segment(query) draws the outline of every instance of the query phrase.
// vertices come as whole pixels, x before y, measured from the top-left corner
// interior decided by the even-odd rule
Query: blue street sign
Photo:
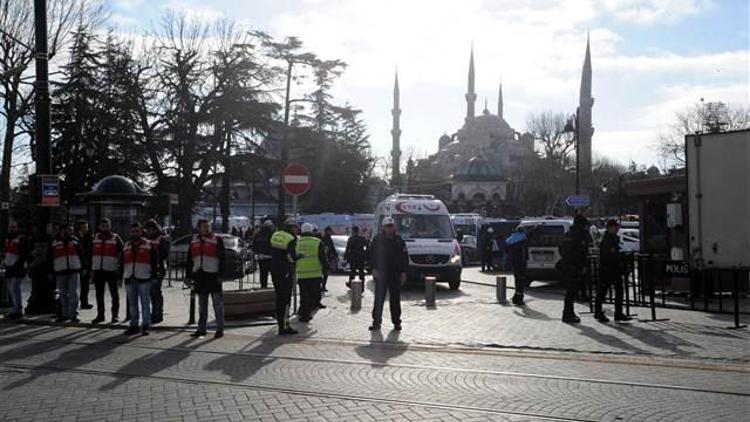
[[[574,208],[582,208],[590,206],[590,198],[586,195],[571,195],[566,198],[565,203],[567,205]]]

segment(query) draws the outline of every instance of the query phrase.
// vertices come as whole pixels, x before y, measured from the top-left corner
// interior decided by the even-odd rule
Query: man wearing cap
[[[259,265],[260,281],[261,288],[268,288],[268,278],[271,271],[272,261],[270,239],[274,232],[274,223],[270,220],[263,222],[263,225],[253,237],[253,249]]]
[[[359,228],[356,226],[352,226],[352,236],[348,239],[344,255],[344,260],[348,262],[350,267],[349,281],[346,283],[347,287],[351,287],[351,283],[358,274],[363,284],[365,280],[365,268],[367,257],[367,251],[368,247],[366,238],[360,235]]]
[[[324,243],[313,232],[314,228],[312,224],[308,223],[302,224],[301,236],[297,239],[295,251],[298,258],[296,262],[296,271],[300,293],[299,321],[304,322],[309,322],[312,318],[312,311],[316,308],[320,301],[320,288],[322,279],[326,264],[326,257]]]
[[[375,285],[375,301],[372,314],[373,322],[369,328],[370,332],[381,328],[383,308],[386,294],[389,294],[389,303],[392,322],[396,331],[401,331],[401,315],[400,292],[401,284],[406,282],[408,266],[408,253],[406,245],[402,238],[397,235],[394,220],[390,216],[383,219],[382,231],[373,238],[369,250],[370,265],[372,266]]]
[[[580,322],[580,318],[574,313],[574,304],[576,293],[580,288],[581,283],[587,267],[587,259],[590,237],[587,230],[589,225],[587,219],[582,215],[579,214],[575,216],[573,224],[563,238],[559,249],[561,257],[560,265],[560,269],[566,281],[566,292],[564,302],[564,308],[562,317],[562,321],[568,323],[576,323]]]
[[[609,219],[606,224],[606,230],[600,243],[600,266],[599,283],[597,286],[595,305],[595,318],[601,322],[608,322],[609,320],[604,313],[602,307],[602,303],[606,295],[610,285],[614,286],[615,298],[615,321],[629,321],[631,318],[623,313],[623,299],[622,258],[620,250],[620,245],[618,233],[619,225],[615,219]]]
[[[489,271],[493,271],[494,267],[492,259],[493,255],[494,239],[494,230],[492,227],[488,227],[486,231],[482,245],[482,251],[481,270],[482,272]]]
[[[294,220],[288,219],[284,230],[278,230],[272,235],[270,240],[271,246],[272,266],[271,270],[275,293],[276,316],[279,327],[278,335],[288,335],[295,334],[298,332],[291,328],[289,321],[289,310],[293,285],[293,276],[295,268],[295,264],[298,258],[296,252],[296,237],[298,229]]]

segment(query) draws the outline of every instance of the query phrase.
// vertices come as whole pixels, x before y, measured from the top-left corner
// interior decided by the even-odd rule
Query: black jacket
[[[188,246],[186,266],[186,273],[185,277],[194,280],[194,290],[199,293],[209,293],[220,292],[222,288],[220,276],[225,268],[225,246],[222,238],[214,233],[217,240],[217,256],[219,263],[219,273],[208,273],[201,270],[193,272],[192,248]]]
[[[602,279],[607,278],[616,278],[622,275],[622,257],[620,251],[619,236],[608,233],[605,233],[600,243],[600,276]]]
[[[16,236],[10,237],[9,236],[8,241],[14,240],[17,236],[19,239],[19,258],[15,265],[5,268],[5,274],[6,278],[15,277],[25,277],[27,273],[26,268],[26,264],[30,264],[32,260],[33,243],[29,237],[22,234],[17,234]]]
[[[344,260],[352,264],[364,263],[368,257],[368,243],[366,238],[360,235],[354,235],[348,239],[344,256]]]
[[[407,272],[409,263],[406,244],[400,236],[396,235],[390,238],[381,233],[375,236],[372,241],[369,248],[369,262],[374,271],[380,272],[384,277],[389,278],[394,277],[402,273]]]
[[[585,227],[577,225],[573,225],[570,229],[563,237],[559,250],[561,257],[560,263],[562,272],[567,276],[576,277],[581,276],[586,267],[590,237]]]
[[[162,233],[155,233],[155,234],[147,238],[157,250],[159,262],[159,269],[162,278],[166,273],[166,263],[170,253],[171,245],[168,237]]]
[[[271,253],[271,246],[270,239],[273,234],[273,230],[267,227],[262,227],[255,235],[253,238],[253,249],[254,253],[258,255],[263,255],[258,259],[263,260],[270,259]]]
[[[80,243],[82,255],[82,266],[85,271],[90,271],[92,266],[93,246],[93,236],[90,232],[83,236],[81,236],[77,231],[75,235]]]
[[[325,251],[328,261],[338,261],[338,254],[335,248],[331,235],[326,235],[322,238],[322,242],[325,247]]]

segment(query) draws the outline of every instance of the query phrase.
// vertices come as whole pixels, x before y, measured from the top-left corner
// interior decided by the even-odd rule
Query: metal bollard
[[[435,277],[425,277],[425,303],[426,307],[436,307],[436,281]]]
[[[507,280],[505,276],[497,276],[496,279],[496,297],[498,303],[503,303],[507,302]]]
[[[364,286],[362,281],[352,281],[351,284],[350,294],[351,306],[351,310],[357,310],[361,309],[361,305],[362,291]]]

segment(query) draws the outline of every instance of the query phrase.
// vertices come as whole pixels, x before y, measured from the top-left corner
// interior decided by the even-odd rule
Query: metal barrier
[[[673,262],[663,258],[642,254],[633,253],[623,255],[623,304],[626,315],[630,315],[630,306],[650,308],[650,317],[652,321],[657,320],[656,308],[682,309],[734,315],[734,327],[740,327],[740,315],[750,315],[750,302],[741,307],[742,298],[747,301],[747,294],[750,287],[750,269],[746,268],[720,269],[712,268],[693,269],[682,275],[675,276],[667,272],[667,268]],[[590,256],[587,275],[585,279],[590,300],[590,306],[593,311],[596,290],[599,283],[599,256]],[[614,303],[613,289],[610,284],[604,303]],[[725,304],[728,297],[731,302]]]

